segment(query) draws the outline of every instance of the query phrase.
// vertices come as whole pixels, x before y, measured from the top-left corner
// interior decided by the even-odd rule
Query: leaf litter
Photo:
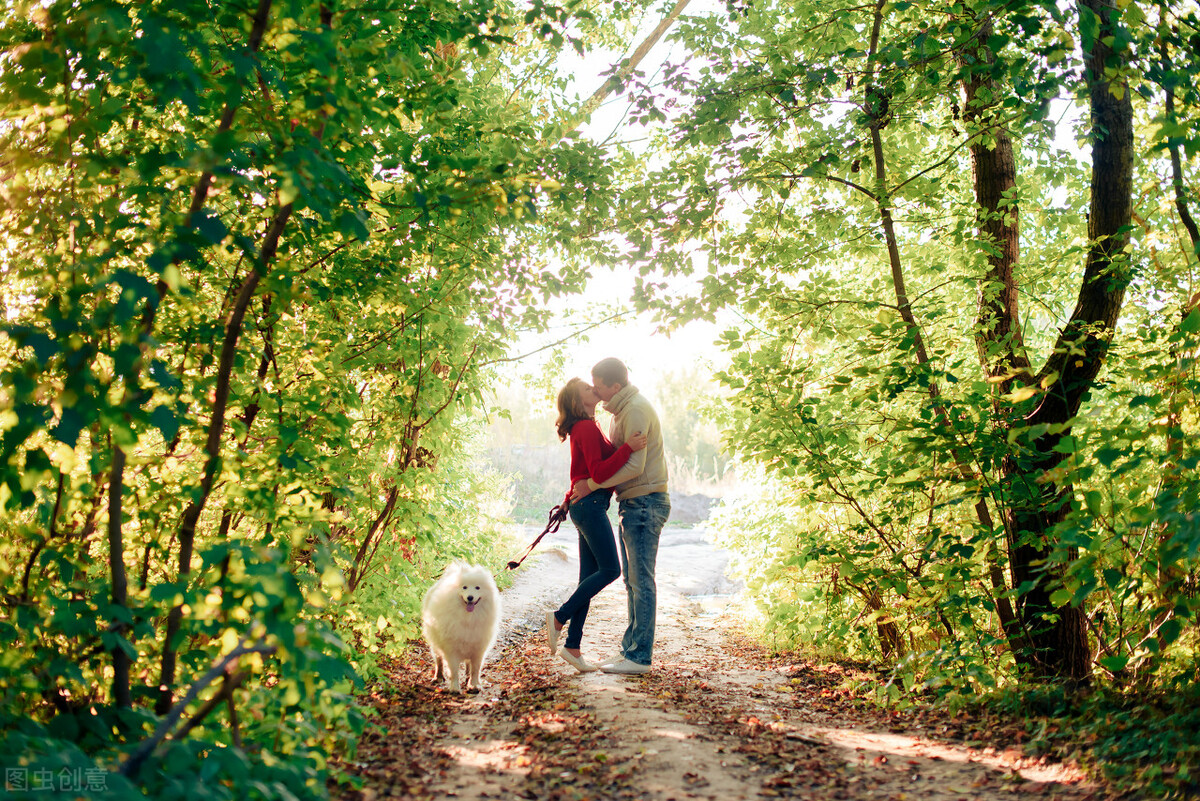
[[[363,737],[354,756],[339,766],[349,780],[330,788],[338,801],[372,801],[385,798],[486,800],[523,798],[553,801],[650,799],[733,801],[762,798],[859,799],[866,801],[944,801],[1028,798],[1089,801],[1116,797],[1086,779],[1077,767],[1024,755],[1018,726],[994,727],[981,734],[968,715],[923,710],[902,713],[869,705],[851,685],[873,676],[858,667],[774,655],[739,635],[725,615],[709,613],[661,582],[654,670],[643,676],[580,673],[549,653],[541,630],[509,631],[485,666],[483,692],[463,697],[433,686],[426,650],[414,647],[406,658],[385,662],[387,677],[363,698],[374,710],[376,727]],[[593,599],[584,645],[586,658],[614,650],[624,628],[626,599],[619,581]]]

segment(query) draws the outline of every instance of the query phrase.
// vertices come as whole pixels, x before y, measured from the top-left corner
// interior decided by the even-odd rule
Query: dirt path
[[[1103,797],[1072,768],[1024,759],[1017,748],[968,748],[937,732],[902,724],[887,713],[855,703],[843,686],[846,677],[840,667],[770,662],[759,649],[735,639],[719,610],[710,611],[678,590],[697,587],[692,574],[660,569],[659,632],[653,673],[640,677],[582,674],[549,653],[537,621],[569,587],[575,569],[570,560],[548,555],[526,581],[513,588],[505,635],[484,671],[484,692],[462,698],[431,687],[425,665],[395,665],[393,683],[372,695],[383,729],[365,737],[349,770],[363,780],[362,791],[338,790],[341,798],[568,799],[710,799],[717,801],[765,798],[923,800],[1039,798],[1084,799]],[[614,650],[625,623],[625,591],[618,581],[594,600],[584,644],[584,654],[599,657]]]

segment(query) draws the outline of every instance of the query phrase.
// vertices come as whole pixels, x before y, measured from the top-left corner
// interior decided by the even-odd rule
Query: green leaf
[[[195,222],[198,233],[210,244],[218,244],[223,241],[229,232],[223,221],[217,216],[203,209]]]
[[[1119,458],[1124,455],[1124,451],[1115,447],[1107,446],[1096,449],[1094,454],[1095,458],[1102,464],[1107,467],[1111,467],[1114,462]]]
[[[1052,606],[1057,607],[1062,607],[1068,605],[1073,598],[1073,594],[1070,590],[1060,587],[1051,593],[1049,600]]]
[[[61,417],[53,432],[56,439],[72,447],[77,444],[80,432],[86,427],[87,422],[84,416],[73,406],[68,406],[63,408]]]
[[[164,605],[173,606],[183,601],[184,593],[187,588],[187,581],[173,581],[155,585],[150,588],[149,597],[153,600]]]
[[[1079,20],[1082,50],[1086,53],[1092,52],[1096,42],[1099,38],[1101,22],[1097,14],[1085,5],[1077,5]]]
[[[176,417],[174,411],[168,405],[158,405],[152,412],[150,418],[151,422],[162,434],[164,441],[169,442],[174,440],[179,430],[180,422]]]
[[[60,352],[58,345],[48,334],[26,327],[13,326],[9,331],[19,346],[31,348],[36,359],[43,364],[48,364],[51,359]]]
[[[1125,578],[1120,571],[1111,568],[1107,568],[1103,571],[1103,575],[1106,586],[1111,590],[1116,590]]]
[[[360,211],[347,211],[340,216],[338,226],[341,233],[349,239],[356,239],[363,241],[369,238],[369,232],[365,224],[364,214]]]
[[[1159,640],[1163,646],[1169,645],[1177,640],[1183,629],[1183,621],[1176,617],[1172,617],[1164,622],[1159,629]]]

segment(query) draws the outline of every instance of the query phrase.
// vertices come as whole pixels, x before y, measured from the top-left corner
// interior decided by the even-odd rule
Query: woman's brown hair
[[[575,377],[570,379],[560,391],[557,398],[558,418],[556,422],[556,430],[561,441],[565,440],[575,424],[581,420],[594,419],[586,411],[580,398],[579,388],[586,383],[580,378]]]

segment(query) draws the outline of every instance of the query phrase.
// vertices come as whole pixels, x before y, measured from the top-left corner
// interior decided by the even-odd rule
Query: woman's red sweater
[[[612,477],[629,459],[633,452],[627,443],[617,447],[613,446],[603,434],[595,421],[586,419],[576,422],[569,433],[571,453],[570,478],[572,486],[578,481],[589,478],[599,483],[603,482]]]

